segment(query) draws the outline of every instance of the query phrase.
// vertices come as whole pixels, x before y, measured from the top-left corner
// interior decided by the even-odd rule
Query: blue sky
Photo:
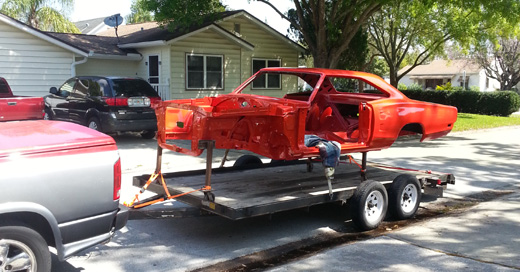
[[[119,13],[124,17],[130,13],[130,7],[133,0],[75,0],[74,10],[71,14],[70,18],[73,22],[90,19],[110,16]],[[289,26],[288,22],[280,18],[280,16],[265,4],[254,1],[242,0],[222,0],[223,4],[234,10],[243,9],[252,14],[259,19],[265,22],[283,34],[286,34]],[[272,1],[278,9],[284,12],[288,10],[293,5],[291,0],[278,0]]]

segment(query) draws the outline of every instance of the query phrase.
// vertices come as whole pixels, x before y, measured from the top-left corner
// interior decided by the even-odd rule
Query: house
[[[7,34],[8,38],[0,40],[0,55],[12,56],[5,60],[0,60],[0,74],[12,82],[14,91],[21,95],[45,95],[51,86],[57,86],[73,75],[94,75],[137,76],[147,79],[159,92],[164,99],[170,99],[200,97],[230,92],[260,68],[271,66],[297,67],[300,53],[304,51],[302,47],[243,10],[222,12],[217,20],[205,18],[201,25],[193,26],[183,30],[178,29],[171,32],[162,28],[156,23],[148,23],[119,26],[117,36],[113,30],[94,35],[41,32],[7,16],[0,14],[0,31]],[[296,88],[297,83],[281,76],[272,79],[260,90],[271,95],[277,95],[289,88]]]
[[[416,84],[420,85],[425,89],[434,89],[438,86],[451,82],[452,86],[459,86],[468,89],[472,87],[477,87],[482,91],[492,91],[500,88],[500,84],[497,80],[487,77],[484,70],[472,61],[463,59],[456,60],[433,60],[431,63],[417,66],[403,77],[398,83],[406,85]],[[404,71],[408,70],[410,66],[406,66],[397,73],[401,75]]]
[[[76,27],[80,30],[82,34],[94,35],[112,28],[112,27],[105,24],[103,20],[107,17],[100,17],[102,18],[97,18],[86,20],[75,22],[74,23]]]

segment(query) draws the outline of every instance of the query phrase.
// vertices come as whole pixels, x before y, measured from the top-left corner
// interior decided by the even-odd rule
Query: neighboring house
[[[434,89],[438,86],[451,82],[452,86],[457,86],[464,87],[468,89],[474,86],[479,88],[482,91],[492,91],[500,88],[499,82],[497,80],[487,77],[484,70],[474,63],[469,60],[459,59],[461,60],[435,60],[428,64],[417,66],[403,77],[399,82],[400,83],[408,86],[412,84],[417,84],[423,86],[424,89]],[[400,74],[410,68],[406,66],[397,73]]]
[[[160,93],[164,99],[200,97],[230,92],[260,68],[272,66],[297,67],[299,55],[305,49],[245,11],[225,11],[217,21],[207,20],[201,25],[182,31],[170,32],[154,23],[148,23],[118,26],[118,39],[113,29],[104,32],[97,35],[69,34],[38,31],[4,15],[0,15],[0,30],[8,29],[11,39],[22,36],[28,45],[26,50],[19,51],[22,40],[10,44],[8,51],[24,57],[14,58],[4,65],[0,59],[0,74],[12,82],[11,78],[19,78],[18,84],[23,85],[22,81],[33,80],[42,84],[31,84],[42,96],[48,92],[49,78],[44,74],[55,74],[58,68],[59,73],[53,76],[52,86],[57,86],[56,81],[60,84],[72,75],[100,75],[137,76],[147,79]],[[267,79],[265,88],[259,88],[272,95],[276,95],[287,88],[296,88],[297,83],[282,77]],[[0,40],[0,55],[12,53],[2,53],[8,39]],[[32,73],[22,73],[24,69],[33,66],[40,67]],[[21,67],[6,75],[8,65]],[[32,64],[20,64],[24,60],[30,60]],[[60,61],[53,62],[58,56]],[[41,62],[43,57],[48,62]]]
[[[100,33],[112,28],[104,23],[104,19],[107,17],[101,17],[103,18],[98,18],[86,20],[75,22],[74,23],[79,30],[80,30],[82,34],[93,35]]]

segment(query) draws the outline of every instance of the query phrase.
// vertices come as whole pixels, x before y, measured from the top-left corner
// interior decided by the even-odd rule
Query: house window
[[[257,78],[253,81],[252,88],[255,89],[281,89],[281,74],[266,74]],[[270,67],[281,67],[281,60],[277,59],[271,60],[273,59],[253,59],[252,73],[254,74],[263,68]]]
[[[486,77],[486,88],[487,90],[490,86],[490,81],[489,77]]]
[[[186,69],[187,73],[186,86],[187,89],[223,89],[223,56],[207,55],[186,55]]]

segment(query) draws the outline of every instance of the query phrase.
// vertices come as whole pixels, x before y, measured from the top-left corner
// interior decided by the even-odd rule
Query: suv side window
[[[70,79],[61,86],[59,90],[59,95],[63,97],[68,97],[73,91],[74,86],[76,82],[76,79]]]
[[[87,79],[79,79],[74,87],[74,91],[72,95],[72,97],[78,98],[82,98],[87,96],[90,84],[90,81]]]
[[[90,94],[92,96],[99,96],[112,97],[113,95],[109,86],[109,84],[106,79],[100,78],[102,79],[97,79],[94,81],[93,79],[93,85],[99,86],[97,87],[100,89],[96,89],[94,92],[94,88]],[[95,91],[95,95],[94,93]]]
[[[100,82],[91,79],[90,81],[89,79],[88,94],[90,96],[96,97],[99,96],[103,96],[103,90],[104,88],[98,83]]]

